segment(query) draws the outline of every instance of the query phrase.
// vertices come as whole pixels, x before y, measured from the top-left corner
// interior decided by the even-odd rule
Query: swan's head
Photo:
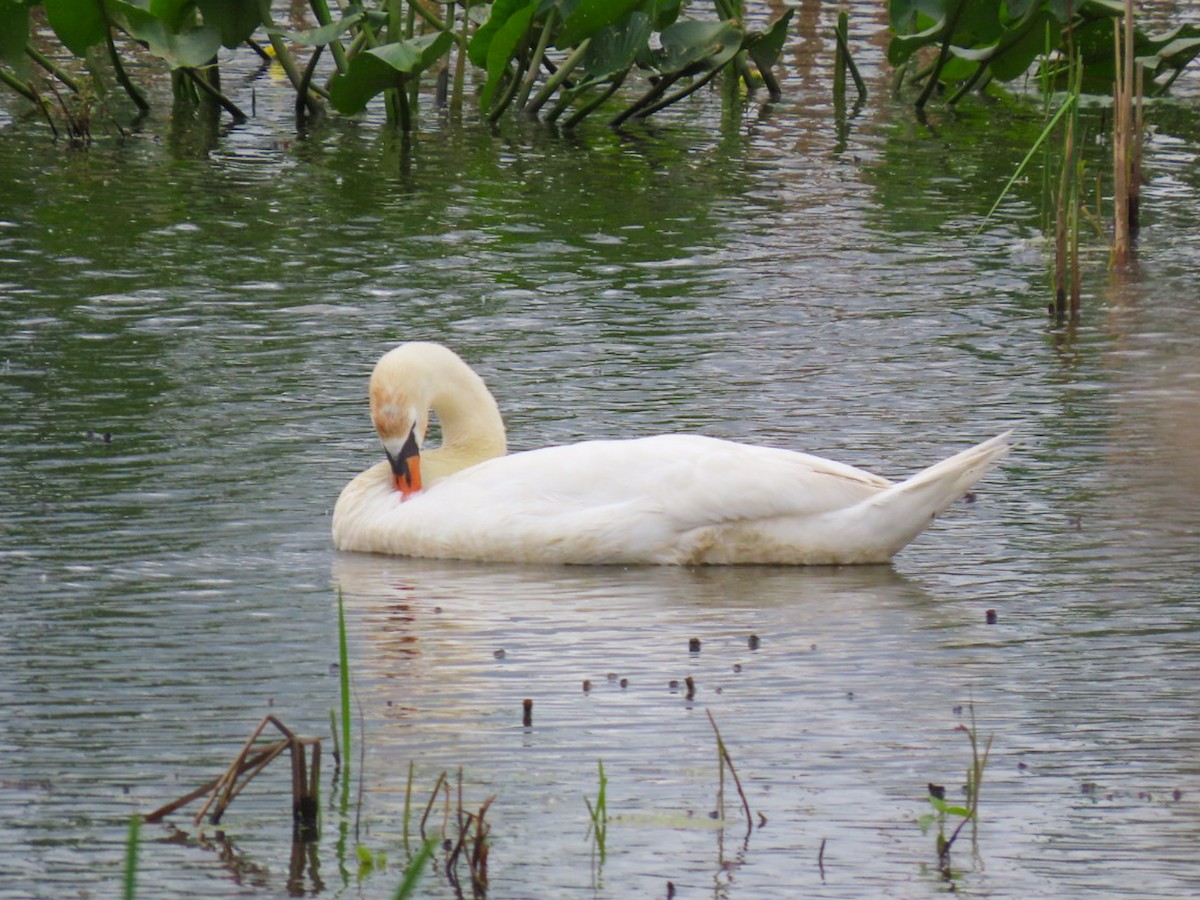
[[[421,365],[413,348],[421,345],[405,344],[390,351],[379,360],[371,376],[369,387],[371,413],[374,425],[383,445],[392,470],[394,483],[405,499],[421,490],[420,467],[420,450],[427,428],[432,391],[427,379],[425,367]]]

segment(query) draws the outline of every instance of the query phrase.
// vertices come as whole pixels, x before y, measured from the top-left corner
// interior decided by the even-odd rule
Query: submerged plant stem
[[[592,39],[588,38],[583,40],[567,59],[547,81],[529,103],[525,111],[530,115],[535,116],[558,88],[567,78],[573,69],[577,67],[584,57]]]
[[[136,880],[141,818],[136,814],[130,817],[123,874],[123,900],[133,900],[136,892]]]
[[[345,621],[343,593],[339,587],[338,596],[338,626],[341,723],[342,739],[341,744],[342,764],[348,777],[350,766],[351,707],[348,650]]]

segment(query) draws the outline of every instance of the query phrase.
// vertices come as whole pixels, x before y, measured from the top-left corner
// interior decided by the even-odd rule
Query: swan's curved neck
[[[496,403],[483,381],[466,364],[459,361],[459,365],[447,367],[430,399],[430,407],[439,420],[442,434],[441,451],[477,455],[480,459],[503,455],[506,451],[505,427]]]
[[[421,480],[428,482],[506,453],[505,429],[496,402],[480,377],[459,357],[447,348],[429,342],[410,342],[396,347],[381,358],[371,376],[370,391],[372,417],[381,440],[392,458],[402,454],[404,446],[413,434],[421,445]],[[430,410],[441,422],[442,446],[430,449],[423,447]]]

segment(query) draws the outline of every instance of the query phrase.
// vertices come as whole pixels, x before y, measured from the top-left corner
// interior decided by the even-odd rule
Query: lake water
[[[1151,109],[1139,268],[1115,279],[1094,242],[1077,329],[1050,328],[1036,179],[1019,186],[986,226],[983,217],[1041,127],[1037,112],[1009,101],[918,121],[889,96],[867,9],[855,26],[873,95],[860,111],[835,110],[826,87],[833,8],[803,7],[785,63],[783,102],[730,115],[716,93],[621,136],[591,125],[572,139],[509,123],[496,134],[428,119],[410,151],[382,136],[377,119],[332,121],[299,138],[288,120],[290,99],[241,55],[228,62],[226,87],[259,115],[216,136],[156,119],[122,142],[107,134],[86,152],[57,145],[6,96],[0,123],[0,897],[107,897],[119,893],[128,822],[220,774],[265,713],[325,742],[321,839],[293,847],[287,765],[281,759],[231,804],[220,829],[192,827],[194,805],[141,830],[139,897],[391,896],[421,815],[441,771],[473,812],[489,799],[491,897],[675,897],[929,897],[949,890],[921,818],[930,781],[958,800],[972,754],[965,724],[991,743],[974,843],[968,826],[950,854],[957,888],[983,898],[1200,895],[1200,716],[1200,344],[1196,73],[1177,83],[1177,102]],[[586,438],[687,431],[803,449],[898,477],[1011,426],[1021,442],[1011,458],[887,567],[828,569],[537,568],[350,556],[330,549],[330,510],[343,483],[381,456],[365,408],[365,379],[380,352],[414,337],[447,342],[475,365],[496,393],[515,450]],[[331,776],[329,711],[338,705],[337,590],[344,593],[358,743],[348,803]],[[721,829],[713,715],[753,811],[751,830],[727,779]],[[610,820],[602,861],[587,828],[603,762]],[[419,895],[455,897],[442,850]],[[388,857],[383,869],[360,869],[358,845]]]

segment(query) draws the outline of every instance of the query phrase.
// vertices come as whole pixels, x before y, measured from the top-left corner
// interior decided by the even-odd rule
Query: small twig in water
[[[442,786],[446,781],[446,773],[444,770],[438,777],[423,815],[420,821],[420,833],[423,840],[428,840],[426,833],[426,823],[434,803],[438,796]]]
[[[749,803],[727,748],[724,743],[714,718],[710,710],[705,710],[717,740],[719,755],[728,767],[735,784],[745,812],[747,823],[747,839],[753,830],[753,818]]]

